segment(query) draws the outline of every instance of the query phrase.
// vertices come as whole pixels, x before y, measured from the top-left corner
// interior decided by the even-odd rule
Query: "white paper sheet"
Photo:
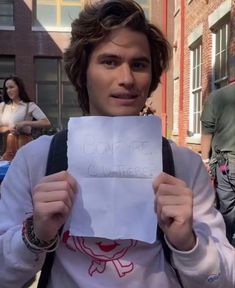
[[[70,219],[70,234],[76,236],[99,237],[111,239],[133,239],[153,243],[156,239],[157,218],[154,209],[154,194],[152,186],[153,179],[162,171],[162,146],[161,123],[159,117],[127,116],[114,117],[88,116],[86,117],[70,118],[68,126],[68,170],[77,180],[79,184],[79,190],[72,211]]]

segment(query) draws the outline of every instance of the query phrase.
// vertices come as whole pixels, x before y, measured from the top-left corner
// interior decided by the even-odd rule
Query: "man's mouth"
[[[134,99],[137,98],[137,94],[123,93],[119,94],[113,94],[112,97],[118,99],[125,99],[123,100],[128,99],[126,100],[130,99]]]

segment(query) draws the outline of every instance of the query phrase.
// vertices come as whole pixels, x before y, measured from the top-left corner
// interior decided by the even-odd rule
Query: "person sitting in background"
[[[31,101],[25,89],[24,83],[19,77],[15,76],[10,76],[6,78],[3,84],[3,102],[0,103],[0,132],[6,134],[5,141],[5,151],[1,159],[11,161],[14,157],[16,152],[19,148],[27,143],[33,139],[31,133],[31,128],[42,128],[51,126],[50,122],[44,113],[35,103]]]

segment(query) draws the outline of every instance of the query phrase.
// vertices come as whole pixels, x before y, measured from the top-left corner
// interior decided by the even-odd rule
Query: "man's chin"
[[[139,116],[140,112],[140,110],[136,109],[121,109],[123,110],[113,111],[109,111],[111,112],[107,114],[109,115],[105,115],[108,116],[114,117],[117,116]]]

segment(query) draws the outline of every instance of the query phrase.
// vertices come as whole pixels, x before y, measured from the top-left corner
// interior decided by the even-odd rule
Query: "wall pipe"
[[[162,107],[161,111],[162,125],[162,132],[163,136],[167,136],[167,76],[166,72],[163,72],[161,79],[162,87]],[[168,0],[163,0],[162,5],[162,32],[164,33],[165,37],[167,37],[168,27],[167,23],[168,5]]]
[[[181,0],[181,15],[180,20],[181,26],[180,31],[180,69],[179,98],[179,144],[182,145],[184,144],[184,115],[183,111],[184,105],[184,73],[185,59],[184,55],[185,49],[184,45],[185,37],[185,0]]]

